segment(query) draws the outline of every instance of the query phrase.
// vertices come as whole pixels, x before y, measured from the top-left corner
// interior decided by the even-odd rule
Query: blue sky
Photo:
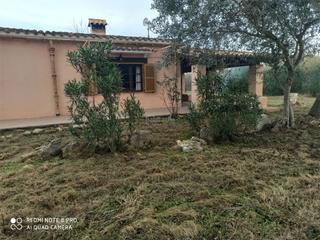
[[[22,28],[29,29],[63,31],[74,31],[74,25],[78,24],[87,25],[87,18],[99,18],[106,19],[108,23],[107,29],[107,33],[115,35],[147,36],[147,31],[142,22],[145,17],[152,19],[157,15],[157,12],[151,9],[152,0],[68,0],[10,0],[8,1],[1,1],[0,14],[0,26],[5,27]]]

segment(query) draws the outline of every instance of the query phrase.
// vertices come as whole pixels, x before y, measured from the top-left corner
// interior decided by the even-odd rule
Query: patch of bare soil
[[[34,151],[44,144],[56,138],[67,140],[72,139],[67,130],[60,131],[50,128],[39,134],[24,135],[25,130],[8,131],[0,133],[0,239],[161,239],[320,239],[320,128],[316,124],[303,129],[256,133],[238,138],[236,142],[210,146],[199,153],[183,153],[174,147],[177,139],[186,139],[190,137],[185,120],[171,121],[159,121],[151,120],[143,128],[151,131],[155,140],[152,149],[142,151],[132,149],[128,152],[101,155],[97,154],[73,158],[62,158],[58,156],[42,161]],[[10,230],[10,221],[12,217],[24,219],[28,217],[65,217],[78,219],[71,230]]]

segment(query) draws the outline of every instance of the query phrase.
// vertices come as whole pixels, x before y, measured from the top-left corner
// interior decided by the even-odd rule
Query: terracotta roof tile
[[[125,46],[113,46],[113,47],[112,51],[115,52],[151,52],[154,50],[151,48],[145,47],[133,46],[135,47]]]
[[[77,33],[66,32],[46,31],[30,30],[24,29],[8,28],[0,27],[0,37],[11,37],[24,38],[45,39],[64,40],[87,41],[103,41],[110,40],[116,43],[140,43],[157,44],[166,45],[170,44],[169,40],[158,38],[136,37],[132,36],[110,35],[99,35],[95,34]]]

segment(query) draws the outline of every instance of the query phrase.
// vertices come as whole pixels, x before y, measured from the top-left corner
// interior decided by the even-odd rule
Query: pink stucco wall
[[[11,119],[37,117],[48,116],[52,115],[54,108],[52,81],[50,81],[50,63],[48,53],[48,43],[40,41],[36,44],[32,41],[28,40],[8,39],[0,39],[0,120],[5,119]]]
[[[55,107],[53,82],[51,76],[51,71],[49,51],[49,40],[31,40],[11,38],[0,38],[0,120],[32,118],[55,116]],[[74,70],[68,62],[66,55],[69,50],[74,50],[79,43],[66,41],[54,41],[55,53],[55,59],[60,110],[61,115],[67,115],[68,100],[64,95],[64,85],[68,80],[75,79],[80,80],[80,76]],[[155,93],[136,93],[136,97],[140,100],[142,105],[145,109],[164,108],[165,106],[160,97],[160,91],[157,86]],[[155,67],[156,80],[161,80],[165,74],[169,76],[175,76],[175,65],[171,67],[159,70]],[[159,49],[146,56],[149,64],[155,64],[159,61],[161,54],[161,50]],[[121,95],[122,99],[129,95],[125,93]]]

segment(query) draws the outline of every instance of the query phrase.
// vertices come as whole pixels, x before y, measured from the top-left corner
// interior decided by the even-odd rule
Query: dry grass
[[[310,110],[310,108],[314,102],[315,101],[315,97],[312,97],[304,95],[299,94],[297,103],[296,112],[301,114],[306,113]],[[268,96],[268,106],[271,107],[278,107],[282,108],[283,104],[283,96]]]
[[[0,141],[1,156],[0,165],[0,216],[1,228],[0,239],[176,239],[320,239],[320,128],[316,127],[300,130],[290,130],[278,133],[260,133],[239,138],[237,142],[209,147],[200,153],[183,153],[173,148],[175,140],[188,137],[187,126],[184,120],[179,121],[149,122],[145,127],[151,129],[157,142],[151,150],[147,151],[100,155],[75,159],[64,159],[54,158],[45,162],[29,152],[55,137],[69,138],[68,131],[32,136],[23,136],[21,131],[4,132],[3,135],[13,134],[12,139]],[[10,217],[76,217],[78,221],[73,231],[11,231],[8,224]]]

